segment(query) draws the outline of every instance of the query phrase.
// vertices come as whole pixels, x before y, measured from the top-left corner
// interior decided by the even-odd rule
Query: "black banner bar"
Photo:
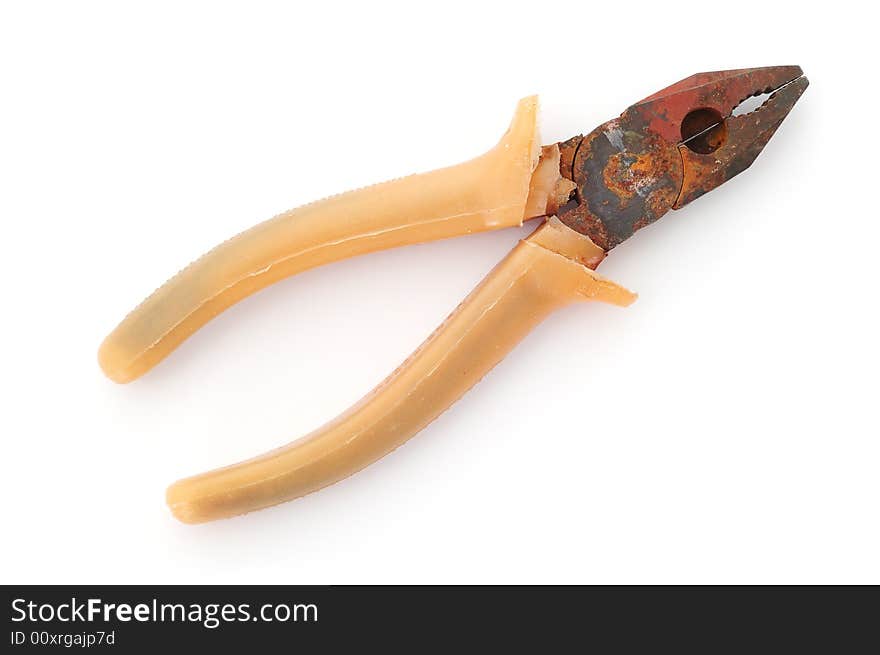
[[[880,608],[880,594],[875,587],[329,587],[245,586],[152,587],[146,586],[23,586],[1,588],[7,627],[0,651],[12,653],[78,649],[119,653],[156,652],[163,649],[210,648],[220,652],[250,652],[256,647],[284,647],[285,651],[328,652],[351,645],[375,648],[401,647],[411,652],[442,646],[447,650],[471,650],[475,645],[540,644],[539,652],[569,651],[572,646],[605,646],[619,652],[643,652],[663,646],[706,653],[735,646],[740,652],[789,651],[797,644],[834,652],[854,652],[864,635],[876,644],[876,635],[867,636]]]

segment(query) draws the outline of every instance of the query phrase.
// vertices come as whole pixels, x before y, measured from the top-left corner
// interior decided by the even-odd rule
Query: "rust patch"
[[[573,163],[577,151],[583,139],[583,135],[577,135],[565,141],[557,143],[560,153],[560,171],[563,177],[574,182]]]
[[[650,132],[640,115],[627,112],[620,118],[607,122],[585,137],[576,152],[572,166],[573,180],[578,186],[576,205],[567,207],[560,214],[560,221],[589,237],[606,251],[628,238],[638,229],[658,219],[670,209],[681,187],[681,158],[675,146]]]

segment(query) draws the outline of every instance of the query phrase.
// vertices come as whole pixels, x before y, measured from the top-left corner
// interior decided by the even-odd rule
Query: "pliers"
[[[398,447],[438,416],[497,364],[527,333],[554,310],[575,301],[594,300],[625,306],[636,300],[633,293],[594,272],[610,251],[637,231],[719,186],[751,165],[809,84],[798,66],[777,66],[696,74],[651,95],[587,134],[542,147],[537,130],[537,97],[521,99],[508,130],[492,150],[462,164],[345,193],[283,213],[223,243],[180,272],[129,314],[101,344],[98,363],[115,382],[129,382],[150,370],[205,323],[236,302],[281,279],[330,262],[383,249],[519,225],[532,218],[544,218],[539,227],[508,254],[415,353],[354,407],[302,439],[253,459],[173,483],[166,495],[173,514],[183,522],[196,523],[237,515],[297,498],[347,477]],[[757,110],[739,114],[743,101],[756,95],[767,98]]]

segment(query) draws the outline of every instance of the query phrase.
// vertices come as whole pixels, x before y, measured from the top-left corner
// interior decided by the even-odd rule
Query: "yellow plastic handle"
[[[496,147],[476,159],[452,167],[415,175],[331,197],[284,213],[234,237],[203,256],[166,283],[126,317],[105,340],[99,350],[99,363],[107,376],[118,383],[129,382],[147,372],[208,321],[238,301],[279,280],[317,266],[377,250],[521,224],[526,217],[544,215],[543,202],[559,175],[548,165],[543,176],[545,189],[529,190],[541,150],[537,126],[537,97],[521,99],[510,127]]]
[[[598,261],[604,253],[593,243],[553,218],[516,246],[410,358],[358,404],[317,431],[289,445],[244,462],[176,482],[167,490],[167,501],[174,515],[183,522],[198,523],[233,516],[295,499],[347,477],[395,449],[431,422],[491,370],[528,332],[555,309],[574,301],[593,299],[627,306],[636,296],[594,272],[583,263]]]

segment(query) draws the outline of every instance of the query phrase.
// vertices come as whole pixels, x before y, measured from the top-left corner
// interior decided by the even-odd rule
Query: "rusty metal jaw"
[[[708,152],[703,152],[690,141],[679,144],[678,148],[682,158],[684,175],[681,192],[673,207],[680,208],[742,172],[752,164],[764,148],[809,84],[807,78],[802,75],[774,90],[764,104],[749,113],[737,116],[729,115],[710,129],[716,131],[716,141],[708,142]],[[767,91],[765,87],[750,94],[740,101]]]
[[[575,137],[559,144],[561,156],[561,174],[575,183],[576,189],[569,203],[560,208],[559,218],[567,226],[587,236],[607,252],[642,228],[657,220],[670,209],[677,209],[715,188],[744,170],[755,160],[808,85],[799,66],[780,66],[695,74],[629,107],[619,118],[606,122],[587,135]],[[770,94],[768,100],[756,110],[737,116],[733,112],[745,99],[764,93]]]

